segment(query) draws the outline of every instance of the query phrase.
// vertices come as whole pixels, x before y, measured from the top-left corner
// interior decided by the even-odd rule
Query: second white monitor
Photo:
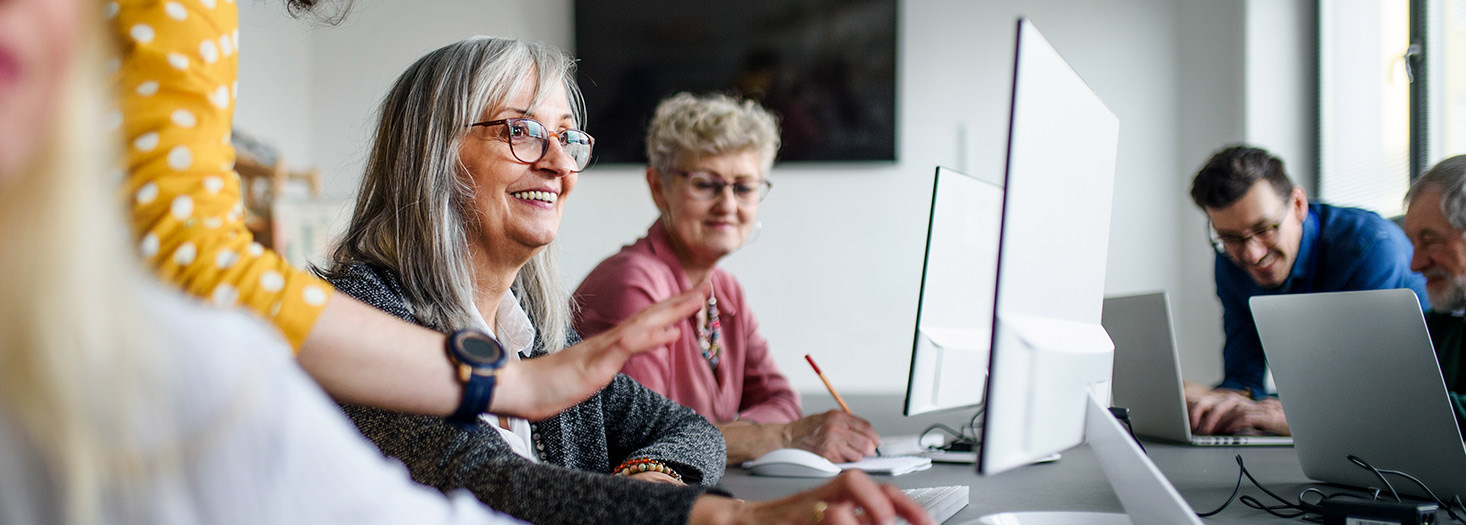
[[[981,402],[992,336],[999,241],[1002,219],[1003,191],[1001,187],[940,166],[936,172],[917,318],[917,323],[905,410],[907,415],[974,406]]]

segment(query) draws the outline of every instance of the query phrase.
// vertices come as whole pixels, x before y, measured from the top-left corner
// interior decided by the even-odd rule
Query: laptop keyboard
[[[943,523],[967,506],[969,502],[969,486],[953,486],[906,489],[902,490],[903,493],[921,505],[935,518],[938,523]],[[907,523],[902,520],[898,523]]]

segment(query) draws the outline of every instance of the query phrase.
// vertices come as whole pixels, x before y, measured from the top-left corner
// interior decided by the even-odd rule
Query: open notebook
[[[861,470],[871,474],[890,475],[894,476],[929,469],[932,463],[931,458],[916,456],[887,456],[883,457],[868,457],[856,462],[840,463],[835,464],[843,470]]]
[[[930,468],[932,462],[929,458],[914,456],[883,456],[865,458],[859,461],[838,464],[810,451],[786,448],[772,451],[750,461],[745,462],[741,465],[756,475],[787,477],[833,477],[845,470],[861,470],[871,474],[898,475]]]

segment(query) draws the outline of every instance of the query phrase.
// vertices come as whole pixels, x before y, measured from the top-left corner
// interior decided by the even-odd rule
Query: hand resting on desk
[[[754,459],[774,450],[786,448],[797,448],[808,450],[834,462],[857,461],[864,457],[874,455],[880,440],[879,435],[866,420],[839,410],[832,410],[819,414],[809,415],[793,422],[780,424],[761,424],[744,421],[736,421],[718,425],[725,437],[728,449],[728,464],[735,464]]]
[[[839,410],[832,410],[819,414],[807,416],[790,424],[790,428],[786,432],[791,446],[811,451],[835,462],[843,462],[856,461],[875,454],[877,446],[880,442],[880,436],[866,420]]]

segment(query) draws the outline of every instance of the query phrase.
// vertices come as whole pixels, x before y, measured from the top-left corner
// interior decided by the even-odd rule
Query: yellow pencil
[[[809,354],[805,354],[805,358],[842,409],[846,412],[853,415],[853,413],[843,399],[813,360]]]

